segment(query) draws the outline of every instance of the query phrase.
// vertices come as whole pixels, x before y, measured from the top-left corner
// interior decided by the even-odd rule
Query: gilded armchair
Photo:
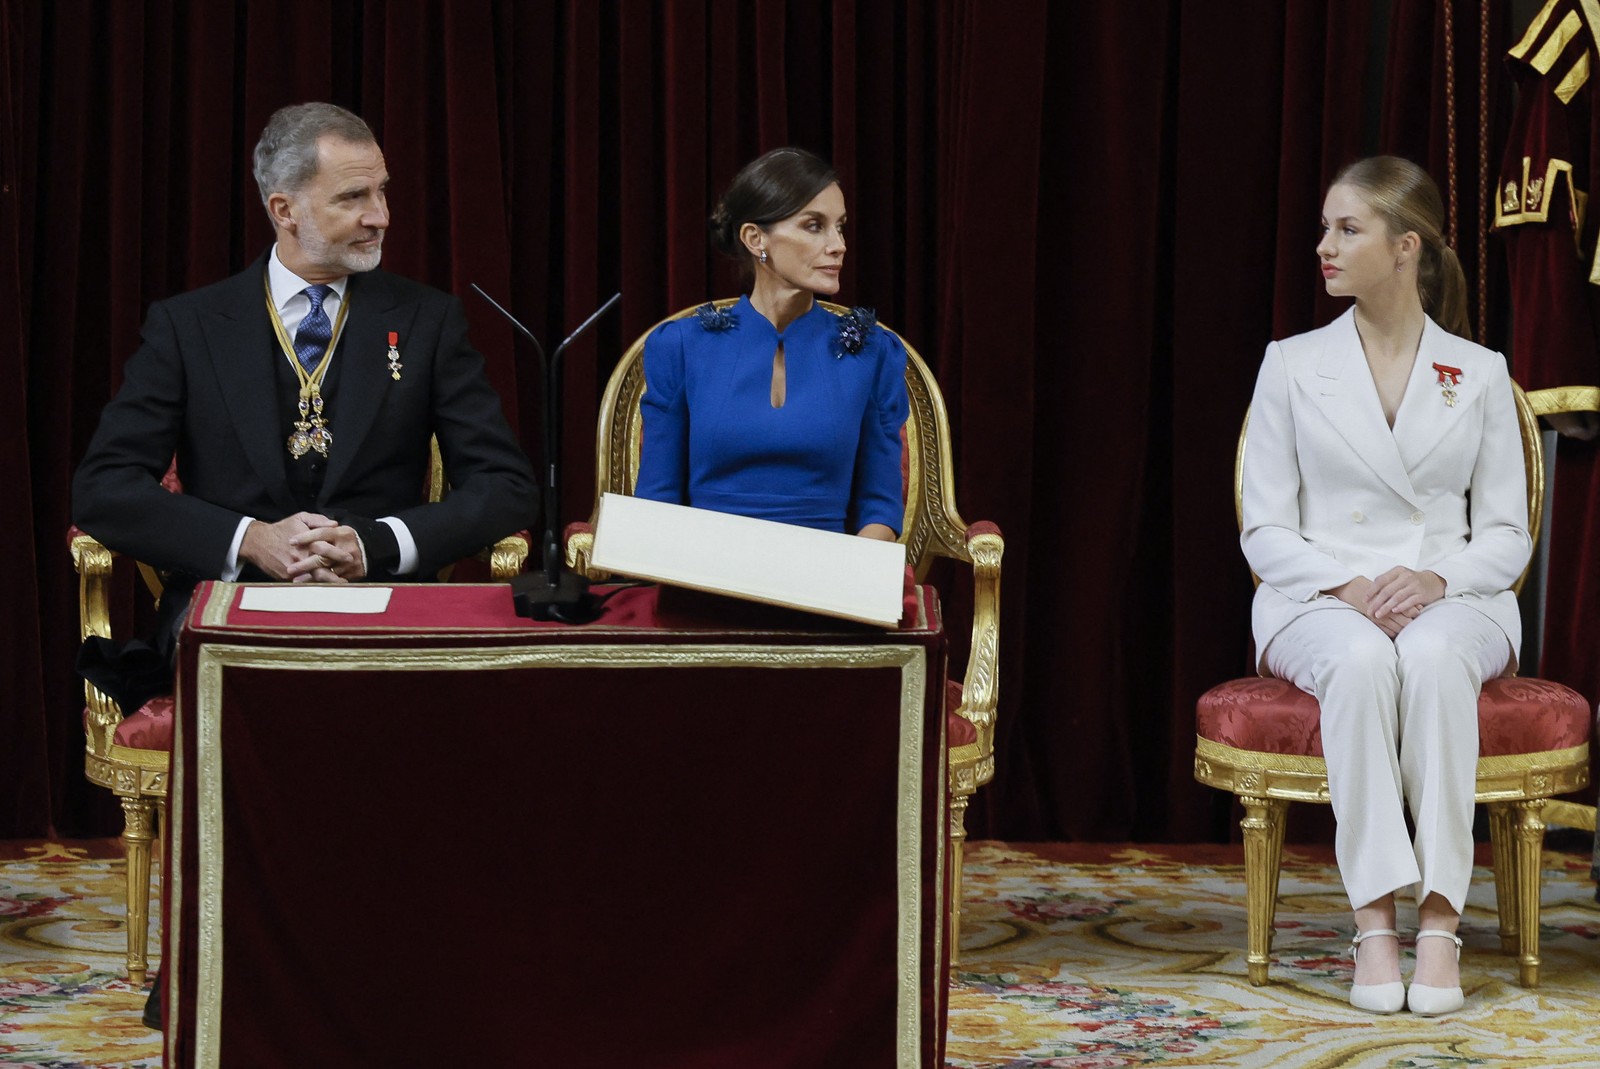
[[[115,701],[86,680],[84,721],[86,738],[85,771],[88,780],[112,791],[120,800],[124,813],[123,839],[127,857],[127,968],[131,984],[143,985],[148,969],[148,922],[151,847],[157,833],[157,809],[165,817],[169,756],[172,744],[173,696],[157,696],[126,717]],[[115,553],[75,527],[69,534],[70,553],[79,580],[80,640],[92,636],[111,638],[110,601]],[[495,580],[509,579],[522,571],[530,546],[525,533],[517,533],[482,551],[478,556]],[[427,500],[437,502],[448,493],[440,450],[434,440],[425,490]],[[135,562],[149,594],[159,603],[164,588],[164,576],[143,562]],[[162,482],[171,492],[182,492],[174,470]],[[455,564],[440,571],[440,580],[449,579]]]
[[[1530,988],[1538,985],[1540,864],[1547,799],[1584,787],[1589,777],[1590,708],[1584,699],[1568,688],[1543,680],[1504,676],[1485,683],[1479,703],[1480,754],[1477,767],[1476,800],[1489,806],[1501,949],[1518,955],[1520,983]],[[1247,971],[1252,985],[1267,983],[1287,806],[1292,801],[1328,803],[1327,769],[1321,746],[1320,709],[1315,698],[1283,680],[1250,677],[1220,684],[1198,699],[1194,775],[1198,782],[1235,793],[1242,805],[1247,905]],[[1543,454],[1537,419],[1522,391],[1513,385],[1524,452],[1530,534],[1538,540],[1544,490]],[[1242,525],[1242,475],[1249,421],[1248,413],[1237,446],[1234,476],[1236,517]]]
[[[908,355],[906,379],[911,411],[903,430],[906,503],[901,538],[916,579],[921,583],[937,557],[949,557],[973,568],[973,618],[970,653],[963,684],[950,683],[946,696],[947,761],[950,798],[950,943],[952,964],[958,963],[964,818],[971,795],[993,778],[995,722],[998,692],[998,645],[1001,567],[1004,545],[999,527],[986,521],[968,525],[960,516],[954,498],[951,440],[945,406],[936,381],[916,350],[901,339]],[[637,478],[642,425],[639,402],[644,392],[643,350],[649,330],[628,348],[616,365],[601,401],[596,436],[596,513],[601,493],[632,494]],[[606,577],[591,565],[594,514],[588,524],[574,524],[567,530],[566,561],[573,570],[594,580]],[[669,320],[693,314],[692,307],[670,316]],[[827,309],[842,314],[846,309],[823,301]],[[719,308],[737,303],[732,298],[715,302]]]
[[[1600,387],[1588,386],[1558,387],[1528,391],[1525,397],[1534,416],[1544,417],[1581,412],[1600,412]],[[1556,799],[1547,803],[1544,815],[1548,822],[1586,830],[1592,832],[1596,831],[1596,806]]]

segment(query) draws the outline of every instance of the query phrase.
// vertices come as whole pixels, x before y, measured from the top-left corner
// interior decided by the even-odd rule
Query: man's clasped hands
[[[298,582],[347,582],[365,577],[366,565],[363,547],[354,529],[321,514],[300,512],[272,524],[257,520],[249,524],[240,547],[240,558],[251,562],[274,579]]]

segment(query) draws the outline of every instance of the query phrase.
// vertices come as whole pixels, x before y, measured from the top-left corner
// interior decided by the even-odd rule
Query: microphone
[[[575,624],[587,623],[597,618],[602,602],[589,592],[587,580],[565,568],[560,533],[560,464],[562,416],[562,357],[570,345],[621,300],[621,292],[615,293],[559,344],[548,359],[538,339],[526,326],[474,282],[470,286],[501,314],[535,349],[543,382],[544,418],[543,493],[542,571],[515,577],[511,582],[515,610],[518,615]]]

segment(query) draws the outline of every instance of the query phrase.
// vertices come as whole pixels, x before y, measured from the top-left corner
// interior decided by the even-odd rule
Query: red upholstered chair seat
[[[963,683],[946,679],[945,688],[945,705],[947,720],[947,747],[955,747],[977,743],[977,731],[972,722],[959,715],[957,711],[962,701],[964,693]]]
[[[125,717],[117,727],[114,737],[117,744],[134,748],[171,752],[173,744],[175,697],[168,695],[150,699],[131,716]]]
[[[116,727],[113,740],[116,745],[139,749],[171,752],[173,744],[175,698],[169,694],[150,699],[131,716],[124,717]],[[84,715],[87,723],[89,711],[85,709]]]
[[[1319,705],[1313,697],[1290,683],[1267,677],[1232,680],[1214,687],[1199,699],[1197,707],[1197,733],[1205,739],[1244,750],[1298,756],[1323,757]],[[1588,742],[1591,724],[1589,706],[1579,694],[1560,684],[1535,678],[1501,677],[1484,684],[1478,707],[1481,758],[1561,750]]]
[[[1537,678],[1503,677],[1486,684],[1479,699],[1480,756],[1492,757],[1557,750],[1582,745],[1589,741],[1592,728],[1591,710],[1585,699],[1576,692],[1558,683]]]
[[[1197,734],[1202,738],[1240,749],[1301,756],[1323,756],[1320,731],[1320,707],[1314,698],[1291,683],[1279,679],[1255,677],[1232,680],[1214,687],[1201,696],[1197,704]]]

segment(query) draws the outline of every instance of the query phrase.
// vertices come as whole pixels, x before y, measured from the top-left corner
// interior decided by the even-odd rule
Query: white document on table
[[[243,610],[288,613],[380,614],[386,611],[392,592],[390,587],[361,585],[341,586],[298,584],[246,586],[238,606]]]
[[[889,627],[897,625],[903,610],[905,547],[901,544],[608,493],[602,495],[595,530],[592,560],[597,569]]]

